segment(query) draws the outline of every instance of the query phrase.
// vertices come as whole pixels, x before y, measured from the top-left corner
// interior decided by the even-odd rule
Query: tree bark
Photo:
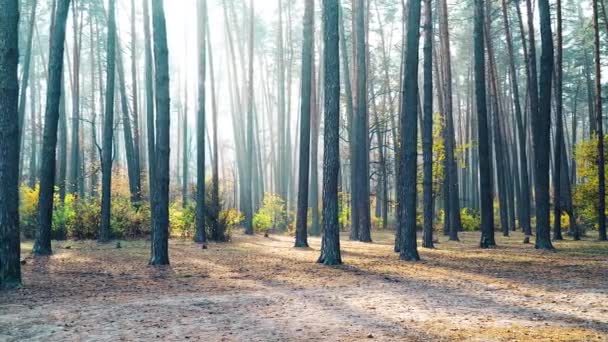
[[[548,0],[539,0],[540,27],[541,29],[541,50],[539,90],[539,107],[537,112],[532,114],[532,122],[534,133],[533,137],[535,160],[535,174],[536,226],[536,238],[535,247],[538,249],[544,249],[549,250],[553,249],[551,241],[550,213],[549,178],[550,143],[551,103],[551,87],[554,62],[553,49],[553,39],[551,29],[551,25],[550,10]]]
[[[340,90],[339,43],[339,0],[322,0],[323,33],[324,49],[323,58],[325,71],[324,76],[324,149],[323,180],[323,200],[322,219],[323,231],[321,253],[318,262],[327,265],[336,265],[342,263],[340,251],[339,220],[338,180],[340,167],[339,142]]]
[[[156,99],[156,150],[156,171],[155,207],[153,210],[157,212],[153,225],[153,243],[150,265],[169,265],[169,260],[168,250],[169,224],[169,185],[170,177],[169,173],[170,147],[170,105],[169,84],[170,86],[168,56],[167,37],[164,8],[162,0],[152,0],[152,11],[155,73]]]
[[[116,63],[116,31],[115,8],[115,0],[109,0],[108,17],[107,41],[106,74],[105,110],[102,141],[102,158],[101,156],[102,180],[101,223],[98,239],[101,242],[108,242],[111,237],[111,228],[110,224],[111,208],[111,181],[112,175],[114,132],[115,85]]]
[[[206,243],[207,239],[205,229],[205,144],[204,135],[205,131],[206,103],[206,46],[205,42],[206,20],[206,0],[197,0],[197,7],[198,16],[197,25],[198,75],[198,95],[197,128],[196,136],[197,144],[197,182],[196,205],[196,227],[194,241],[200,243]]]
[[[0,164],[0,289],[17,288],[21,286],[19,203],[19,163],[20,147],[18,143],[20,139],[20,128],[19,97],[18,67],[19,57],[18,41],[19,37],[19,4],[17,0],[0,0],[0,7],[0,67],[0,156],[1,154]]]
[[[423,24],[424,36],[423,54],[424,58],[423,71],[423,85],[424,89],[423,96],[423,109],[424,113],[423,118],[423,130],[422,134],[423,144],[423,214],[424,219],[423,228],[423,239],[422,246],[426,248],[434,248],[433,241],[433,177],[432,173],[433,163],[433,90],[432,63],[433,38],[432,27],[432,9],[431,0],[424,0],[424,20]]]
[[[477,114],[478,134],[479,174],[480,201],[481,203],[481,232],[480,248],[489,248],[495,246],[493,209],[491,163],[488,118],[487,114],[486,91],[484,34],[485,0],[475,0],[474,25],[474,62],[475,84],[475,94]]]
[[[295,247],[308,247],[307,236],[308,193],[309,185],[310,146],[311,108],[312,82],[313,46],[314,18],[314,0],[306,0],[303,28],[302,61],[301,86],[301,106],[300,110],[301,114],[300,135],[299,169],[298,186],[298,198],[296,224],[296,232]]]
[[[64,46],[66,30],[66,24],[70,0],[58,0],[51,37],[49,59],[45,118],[40,175],[40,191],[38,209],[38,229],[33,250],[34,255],[52,255],[51,242],[51,235],[55,173],[57,134],[60,108],[60,103],[62,96],[62,82]]]
[[[400,260],[415,261],[420,259],[417,249],[416,236],[417,157],[418,103],[418,65],[419,35],[421,4],[420,0],[410,0],[407,30],[405,68],[403,83],[403,99],[399,121],[401,138],[398,180],[399,206],[397,223],[403,227],[400,244]]]
[[[598,220],[599,240],[604,241],[608,240],[606,229],[606,217],[605,210],[606,206],[605,199],[605,172],[603,122],[602,110],[601,67],[600,59],[601,57],[601,44],[599,35],[598,0],[593,0],[593,16],[594,38],[595,94],[595,110],[596,124],[598,143],[597,141],[598,158],[597,162],[598,166],[598,192],[599,196],[598,205]]]

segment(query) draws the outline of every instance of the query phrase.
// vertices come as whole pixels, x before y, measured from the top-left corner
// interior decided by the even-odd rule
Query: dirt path
[[[392,234],[376,233],[373,245],[342,241],[344,266],[328,267],[317,265],[319,239],[311,238],[311,249],[293,250],[291,237],[275,236],[268,238],[237,235],[231,244],[213,244],[205,251],[188,241],[171,240],[171,268],[157,269],[145,266],[150,248],[145,241],[121,242],[121,249],[89,242],[61,242],[55,244],[55,254],[50,258],[28,259],[24,269],[25,287],[16,291],[0,293],[0,341],[51,341],[66,340],[89,341],[146,340],[255,341],[350,341],[354,340],[419,341],[458,340],[485,341],[540,340],[555,341],[608,341],[608,245],[592,241],[558,243],[559,253],[545,253],[520,244],[521,236],[497,239],[500,247],[494,250],[479,250],[476,246],[478,234],[465,232],[463,242],[438,244],[436,250],[421,250],[422,261],[416,264],[399,262],[391,247]],[[30,244],[24,244],[24,255],[29,255]]]

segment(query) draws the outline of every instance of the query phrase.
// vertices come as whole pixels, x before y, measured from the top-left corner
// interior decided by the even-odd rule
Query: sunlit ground
[[[236,234],[231,244],[212,244],[205,250],[187,240],[171,240],[171,267],[162,269],[148,268],[149,241],[122,241],[120,250],[115,243],[100,246],[95,242],[55,242],[53,257],[35,260],[30,257],[31,243],[23,243],[25,287],[19,290],[0,294],[0,340],[96,340],[202,340],[206,341],[277,340],[422,340],[426,341],[449,340],[497,341],[532,340],[561,341],[608,341],[608,243],[597,242],[593,236],[579,242],[565,241],[556,243],[557,253],[543,252],[521,243],[523,236],[518,232],[505,239],[497,232],[498,249],[478,250],[479,233],[461,233],[461,242],[447,242],[442,235],[435,250],[420,249],[422,261],[417,263],[401,262],[392,250],[394,235],[390,232],[373,232],[374,243],[368,244],[342,240],[344,266],[328,267],[315,264],[321,240],[311,237],[311,249],[292,249],[292,238],[287,236],[253,237]]]

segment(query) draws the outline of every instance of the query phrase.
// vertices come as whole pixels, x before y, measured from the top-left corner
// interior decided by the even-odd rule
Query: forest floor
[[[30,257],[31,243],[23,243],[23,253],[26,263],[23,267],[24,288],[0,294],[0,341],[56,341],[71,340],[108,341],[131,340],[272,341],[350,341],[354,340],[421,341],[461,340],[476,341],[608,341],[608,244],[589,238],[581,242],[565,241],[556,243],[556,253],[536,251],[533,246],[520,244],[524,237],[518,232],[507,238],[497,235],[498,249],[486,250],[477,249],[479,233],[462,233],[462,242],[447,242],[442,235],[434,250],[420,249],[422,261],[415,263],[400,262],[392,250],[393,235],[389,232],[374,232],[375,243],[350,242],[343,236],[342,244],[344,265],[335,268],[315,264],[319,251],[320,240],[312,237],[310,249],[294,249],[292,237],[272,235],[268,238],[236,234],[230,244],[211,244],[205,250],[187,240],[171,240],[170,245],[171,268],[148,268],[149,241],[121,241],[121,250],[114,244],[100,245],[92,241],[55,241],[53,257],[34,259]]]

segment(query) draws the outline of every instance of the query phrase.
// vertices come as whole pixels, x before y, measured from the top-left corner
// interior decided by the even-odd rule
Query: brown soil
[[[55,254],[49,258],[31,259],[31,243],[24,243],[24,288],[0,294],[0,341],[38,341],[81,340],[88,341],[148,340],[255,341],[347,341],[358,340],[417,341],[459,340],[480,341],[594,341],[608,341],[608,244],[589,240],[578,242],[567,241],[556,243],[557,253],[535,251],[532,245],[522,245],[523,236],[517,233],[509,238],[498,237],[499,248],[491,250],[477,249],[478,233],[463,233],[461,242],[442,241],[435,250],[420,249],[422,261],[417,263],[400,262],[392,250],[393,236],[387,232],[376,232],[374,244],[342,241],[344,266],[326,267],[315,263],[319,253],[319,238],[310,238],[311,249],[294,249],[292,238],[286,236],[250,237],[237,234],[229,244],[212,244],[205,250],[189,241],[171,240],[171,268],[148,268],[149,243],[142,241],[122,241],[120,250],[114,244],[99,245],[94,242],[58,242],[54,244]]]

